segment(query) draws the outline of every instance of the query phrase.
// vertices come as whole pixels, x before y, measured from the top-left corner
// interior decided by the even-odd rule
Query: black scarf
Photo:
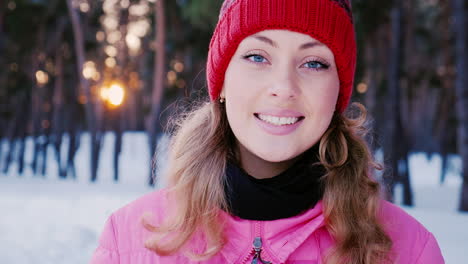
[[[228,162],[226,172],[226,180],[225,191],[228,204],[231,213],[243,219],[256,220],[275,220],[295,216],[313,207],[323,197],[323,186],[319,181],[320,177],[324,175],[326,171],[322,165],[312,165],[318,161],[318,144],[317,144],[302,154],[300,158],[290,167],[286,170],[278,175],[271,178],[263,179],[257,179],[249,175],[241,168],[233,162]]]

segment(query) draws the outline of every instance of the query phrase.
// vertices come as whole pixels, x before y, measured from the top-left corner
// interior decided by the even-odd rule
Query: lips
[[[303,114],[300,112],[292,110],[286,109],[267,109],[269,110],[265,110],[255,113],[254,114],[255,117],[261,120],[269,123],[275,125],[288,125],[293,124],[305,118]]]
[[[300,112],[289,110],[270,110],[259,112],[254,114],[256,122],[262,130],[269,134],[276,135],[286,135],[291,133],[295,131],[302,123],[305,118]]]

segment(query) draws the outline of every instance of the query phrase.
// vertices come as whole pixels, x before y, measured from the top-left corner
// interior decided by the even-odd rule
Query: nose
[[[269,91],[270,96],[276,97],[276,98],[284,100],[290,100],[294,99],[298,97],[300,93],[300,89],[297,76],[289,70],[283,69],[282,70],[274,73],[274,76],[272,76],[271,83]]]

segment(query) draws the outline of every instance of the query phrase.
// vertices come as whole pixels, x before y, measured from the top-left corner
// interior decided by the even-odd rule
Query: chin
[[[254,150],[254,154],[260,158],[266,161],[271,162],[282,162],[287,161],[293,159],[298,156],[306,150],[300,151],[302,150],[295,151],[275,150],[267,149],[269,150],[265,150],[256,152]]]

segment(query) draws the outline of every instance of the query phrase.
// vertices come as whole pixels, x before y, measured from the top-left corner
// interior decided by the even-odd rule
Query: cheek
[[[248,109],[250,109],[252,104],[250,99],[252,91],[249,88],[253,86],[249,83],[249,78],[245,78],[245,76],[241,68],[234,65],[229,65],[225,75],[224,85],[226,113],[228,118],[229,123],[235,134],[237,134],[236,131],[248,117]]]
[[[259,71],[251,68],[247,65],[238,61],[232,61],[226,71],[225,76],[224,84],[226,95],[237,96],[237,94],[241,94],[247,91],[253,92],[263,85],[262,84],[265,78],[262,74],[259,74]]]
[[[311,112],[323,112],[332,112],[335,110],[337,101],[339,94],[339,89],[340,85],[339,80],[337,75],[331,75],[321,79],[317,79],[313,82],[309,82],[309,87],[305,89],[303,94],[307,104]]]
[[[249,113],[255,106],[257,96],[262,88],[261,80],[251,75],[251,71],[245,70],[246,67],[237,63],[231,63],[226,71],[224,83],[224,89],[226,100],[226,105],[227,113],[233,118],[247,118]]]
[[[318,140],[328,128],[336,108],[339,91],[339,80],[337,76],[333,76],[319,80],[316,79],[314,85],[309,87],[303,94],[306,101],[308,117],[305,128],[308,132],[304,134],[314,135],[312,140],[314,141]]]

